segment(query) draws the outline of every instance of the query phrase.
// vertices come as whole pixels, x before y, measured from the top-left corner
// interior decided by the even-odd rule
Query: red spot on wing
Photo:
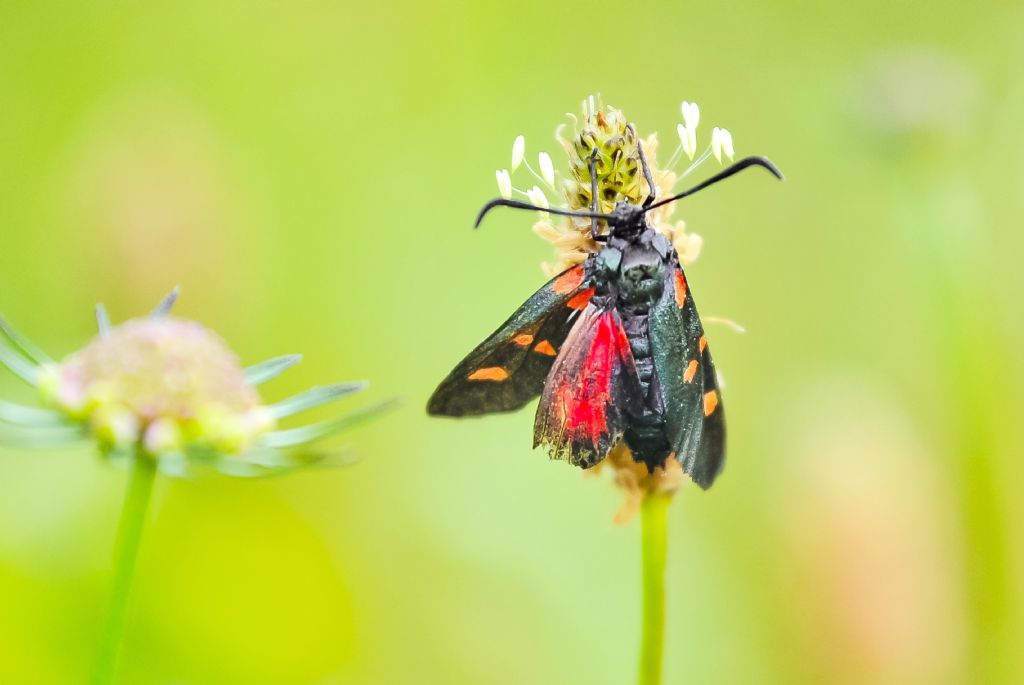
[[[586,308],[595,293],[595,289],[591,287],[577,294],[567,302],[567,307],[578,310],[582,310]]]
[[[552,287],[555,293],[563,295],[571,293],[582,283],[584,276],[584,270],[583,266],[577,266],[561,274],[553,283]]]
[[[554,401],[564,432],[573,439],[586,438],[596,446],[601,435],[608,433],[607,406],[611,400],[612,382],[616,366],[631,356],[629,342],[617,317],[610,311],[599,315],[594,336],[577,372],[561,379],[556,389]]]
[[[682,308],[685,306],[687,293],[687,282],[685,276],[680,269],[676,269],[674,274],[675,278],[675,296],[678,308]]]

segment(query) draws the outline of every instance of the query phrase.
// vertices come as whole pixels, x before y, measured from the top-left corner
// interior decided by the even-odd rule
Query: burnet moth
[[[634,459],[652,471],[674,458],[701,488],[709,487],[723,468],[725,449],[724,414],[714,364],[688,282],[676,252],[665,236],[649,225],[647,212],[695,193],[750,167],[760,166],[782,180],[781,172],[765,157],[747,157],[682,193],[657,201],[649,168],[639,142],[637,149],[649,192],[641,205],[620,200],[609,213],[599,212],[595,154],[590,157],[592,211],[569,211],[500,198],[486,204],[477,217],[476,227],[494,207],[502,206],[591,219],[591,235],[600,250],[551,279],[469,355],[440,384],[428,402],[429,415],[461,417],[517,410],[540,394],[534,429],[534,447],[545,445],[552,455],[587,469],[600,462],[621,439],[630,449]]]

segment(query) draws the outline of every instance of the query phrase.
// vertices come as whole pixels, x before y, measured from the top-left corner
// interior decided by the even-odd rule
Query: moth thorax
[[[653,249],[639,246],[635,246],[625,251],[619,273],[619,301],[622,306],[633,311],[646,312],[660,297],[664,288],[664,264],[661,255]]]

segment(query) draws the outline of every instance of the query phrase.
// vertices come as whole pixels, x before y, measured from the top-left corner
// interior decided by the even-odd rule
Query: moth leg
[[[648,186],[649,194],[643,202],[642,206],[646,208],[650,206],[656,199],[656,187],[654,183],[652,174],[643,149],[642,143],[637,136],[632,124],[627,124],[627,127],[636,139],[638,154],[642,169],[643,174]]]
[[[596,214],[600,213],[599,203],[597,194],[598,190],[596,171],[598,148],[595,146],[589,158],[589,169],[591,180],[592,202],[592,212]],[[591,232],[593,240],[599,241],[598,224],[596,215],[592,220]]]

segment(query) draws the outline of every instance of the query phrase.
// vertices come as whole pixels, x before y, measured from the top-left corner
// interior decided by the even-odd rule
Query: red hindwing
[[[597,463],[620,438],[625,429],[625,409],[629,392],[640,394],[632,352],[619,315],[613,310],[601,310],[589,305],[570,332],[548,376],[535,421],[535,445],[545,444],[550,448],[553,458],[568,458],[571,462],[587,466]]]

